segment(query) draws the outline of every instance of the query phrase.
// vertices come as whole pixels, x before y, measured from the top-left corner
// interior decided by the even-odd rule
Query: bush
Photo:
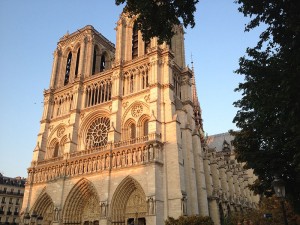
[[[206,217],[195,215],[191,215],[193,216],[181,216],[177,219],[175,219],[172,217],[167,217],[169,218],[165,221],[165,225],[214,225],[214,224],[210,217],[206,216]]]
[[[243,224],[264,225],[280,225],[284,224],[283,219],[283,214],[280,202],[277,197],[273,196],[271,197],[263,197],[259,204],[259,208],[246,211],[242,212],[232,212],[229,216],[224,219],[223,224],[226,225],[236,225],[239,223]],[[299,221],[299,217],[294,213],[290,205],[286,201],[285,203],[286,214],[288,221],[288,225],[300,225]],[[271,214],[271,218],[265,218],[264,215],[267,214]]]

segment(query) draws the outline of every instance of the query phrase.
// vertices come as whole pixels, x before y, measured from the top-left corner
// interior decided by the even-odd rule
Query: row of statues
[[[41,168],[30,168],[28,172],[28,176],[27,183],[45,182],[56,179],[60,177],[68,176],[72,176],[91,173],[95,172],[100,171],[119,168],[132,166],[156,161],[160,162],[162,161],[161,150],[159,146],[148,145],[148,146],[141,147],[127,150],[103,153],[96,156],[83,159],[74,160],[70,159],[66,162],[59,165],[52,166],[48,166]]]

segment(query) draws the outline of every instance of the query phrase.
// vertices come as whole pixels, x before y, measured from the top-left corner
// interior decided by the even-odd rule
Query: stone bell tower
[[[116,28],[116,47],[91,26],[87,26],[73,33],[64,35],[59,41],[55,51],[49,90],[44,91],[44,111],[31,165],[28,169],[28,177],[22,210],[24,215],[42,215],[44,224],[137,224],[163,224],[168,215],[174,217],[193,214],[208,215],[208,207],[202,155],[201,138],[202,131],[200,106],[196,97],[193,71],[185,66],[184,39],[182,27],[178,26],[170,45],[164,44],[158,45],[156,37],[149,42],[143,41],[142,36],[135,23],[135,19],[121,15]]]

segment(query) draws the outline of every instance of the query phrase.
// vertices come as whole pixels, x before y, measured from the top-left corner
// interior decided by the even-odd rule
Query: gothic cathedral
[[[165,219],[169,216],[176,218],[182,215],[211,215],[208,195],[204,167],[204,139],[200,107],[197,96],[193,71],[185,65],[184,33],[182,27],[176,27],[176,34],[169,44],[158,45],[156,37],[149,42],[143,42],[142,36],[135,23],[135,19],[121,15],[116,28],[116,46],[91,26],[87,26],[71,34],[67,34],[60,39],[54,54],[54,60],[49,89],[44,91],[44,108],[37,143],[34,151],[31,165],[28,169],[28,176],[22,208],[23,217],[40,216],[43,225],[60,225],[64,224],[101,225],[111,224],[118,225],[132,224],[145,225],[163,225]]]

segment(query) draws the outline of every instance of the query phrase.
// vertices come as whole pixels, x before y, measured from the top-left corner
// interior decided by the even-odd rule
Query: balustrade
[[[84,174],[90,174],[98,172],[123,168],[156,162],[162,164],[163,160],[162,151],[163,147],[161,143],[156,141],[150,144],[144,143],[139,145],[127,146],[129,147],[119,145],[119,146],[112,149],[108,147],[116,145],[114,144],[73,153],[70,154],[70,157],[62,161],[50,160],[41,161],[34,167],[28,168],[28,176],[27,183],[37,183],[50,181],[62,177],[71,177]],[[149,140],[149,137],[154,137],[158,135],[153,134],[141,138],[141,140]]]
[[[95,81],[92,83],[86,85],[85,90],[85,107],[89,107],[103,103],[111,100],[112,83],[110,77],[104,77],[106,78],[102,78],[99,80]]]

